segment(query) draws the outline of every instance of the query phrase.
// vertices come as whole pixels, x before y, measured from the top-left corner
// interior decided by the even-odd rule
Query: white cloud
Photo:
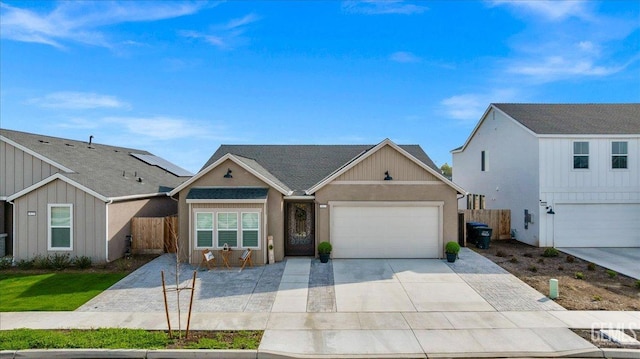
[[[419,57],[410,52],[409,52],[400,51],[392,53],[389,57],[389,59],[396,62],[405,63],[416,63],[421,61],[422,59]]]
[[[440,102],[445,112],[448,117],[465,122],[473,122],[478,121],[490,103],[499,103],[512,102],[517,100],[519,96],[519,92],[514,89],[502,89],[490,91],[485,93],[471,93],[456,95],[444,99]]]
[[[43,107],[52,108],[73,109],[77,110],[94,109],[98,108],[127,109],[131,108],[129,104],[120,100],[114,96],[105,95],[87,92],[55,92],[45,95],[44,97],[31,99],[27,102]]]
[[[353,1],[343,1],[341,10],[347,13],[371,15],[390,14],[401,14],[405,15],[418,14],[422,13],[428,10],[426,6],[407,3],[401,0],[371,0]]]
[[[490,2],[491,5],[496,6],[504,5],[525,13],[530,13],[541,16],[548,20],[557,21],[566,19],[572,17],[583,18],[587,18],[591,17],[589,10],[587,8],[587,2],[579,0],[564,1],[550,0],[522,0],[518,1],[508,0],[495,0]]]
[[[229,139],[223,126],[219,126],[201,123],[196,121],[162,116],[157,116],[153,117],[107,117],[101,120],[106,124],[117,124],[127,130],[130,134],[153,140],[169,140],[185,138],[206,138],[218,140]]]
[[[580,76],[607,76],[618,72],[624,69],[627,65],[612,66],[608,67],[594,64],[593,61],[587,58],[583,59],[568,59],[562,56],[552,56],[525,63],[515,63],[507,69],[508,72],[532,77],[541,82],[552,81],[565,78]]]
[[[188,2],[184,1],[155,3],[128,1],[123,2],[91,1],[63,1],[58,3],[54,9],[47,13],[29,10],[0,3],[0,8],[2,12],[2,38],[18,41],[40,43],[64,49],[66,43],[73,42],[110,48],[114,45],[103,32],[99,31],[100,27],[129,22],[137,22],[154,21],[188,15],[196,12],[208,4],[204,2]]]
[[[185,38],[200,39],[208,43],[221,49],[231,49],[239,45],[245,41],[244,34],[248,25],[260,20],[260,17],[255,14],[249,14],[239,18],[233,19],[224,24],[213,26],[211,31],[207,32],[188,30],[182,30],[177,33]]]

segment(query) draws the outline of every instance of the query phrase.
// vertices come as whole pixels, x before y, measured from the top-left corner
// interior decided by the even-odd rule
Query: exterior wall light
[[[232,174],[232,170],[230,169],[228,169],[226,174],[222,177],[227,178],[233,178]]]
[[[384,180],[386,181],[393,180],[393,178],[389,175],[389,171],[386,171],[385,174]]]
[[[547,214],[552,214],[552,215],[556,213],[553,210],[552,206],[548,206],[546,207],[547,209]]]

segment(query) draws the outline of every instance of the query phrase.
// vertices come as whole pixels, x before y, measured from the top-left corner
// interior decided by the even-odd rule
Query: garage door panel
[[[554,219],[554,247],[640,247],[640,204],[557,204]]]
[[[331,238],[334,258],[439,258],[439,207],[401,207],[393,206],[383,207],[361,206],[334,206],[332,210]]]

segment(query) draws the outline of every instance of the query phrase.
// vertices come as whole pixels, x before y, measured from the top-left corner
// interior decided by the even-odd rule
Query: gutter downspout
[[[16,207],[13,201],[7,201],[7,203],[11,204],[12,208],[12,238],[12,265],[13,267],[16,263],[16,227],[15,223],[16,219]]]
[[[113,203],[113,199],[109,199],[109,200],[105,205],[105,258],[107,263],[109,263],[109,210],[109,205]]]

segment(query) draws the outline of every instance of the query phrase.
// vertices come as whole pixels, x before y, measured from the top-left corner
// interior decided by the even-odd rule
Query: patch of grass
[[[611,278],[615,278],[617,276],[617,272],[609,269],[606,270],[607,275]]]
[[[575,278],[581,280],[585,279],[585,277],[583,273],[581,272],[576,272],[575,274]]]
[[[112,328],[103,328],[92,330],[44,330],[22,329],[0,331],[0,350],[51,349],[93,348],[102,349],[158,349],[173,348],[196,349],[257,349],[263,333],[262,331],[234,331],[196,332],[190,339],[171,339],[165,331],[149,331],[138,329]]]
[[[639,289],[640,289],[640,280],[636,280],[635,283],[635,287]]]
[[[519,262],[519,261],[516,257],[512,257],[509,261],[509,262],[514,263],[514,264]]]
[[[44,274],[12,273],[0,273],[0,312],[19,311],[70,311],[74,310],[121,279],[125,277],[126,273],[73,273],[57,272]]]
[[[556,249],[552,247],[548,247],[550,248],[546,248],[543,253],[542,256],[547,257],[556,257],[559,255],[559,251]]]
[[[531,266],[527,269],[532,272],[537,272],[537,267],[532,265],[533,266]]]
[[[595,271],[596,267],[597,266],[593,263],[588,263],[587,268],[590,271]]]
[[[602,301],[602,297],[598,295],[595,295],[592,297],[593,301]]]
[[[543,258],[539,258],[537,262],[540,263],[544,263],[544,259]]]
[[[567,255],[566,260],[566,262],[571,263],[575,262],[575,257],[571,255]]]

